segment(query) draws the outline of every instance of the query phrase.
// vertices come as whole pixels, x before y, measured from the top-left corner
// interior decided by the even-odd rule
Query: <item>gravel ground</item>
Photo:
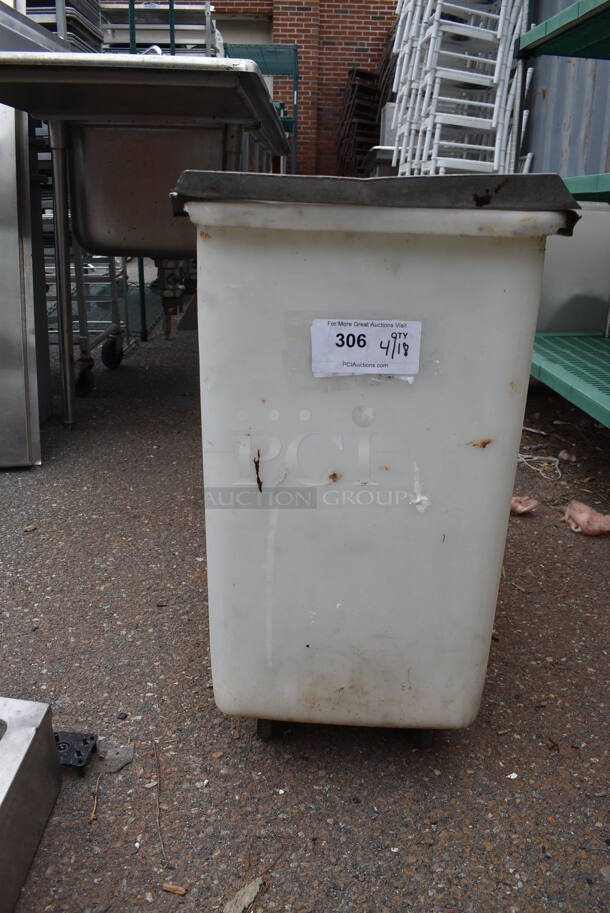
[[[0,629],[0,694],[52,702],[55,728],[94,731],[113,744],[135,743],[134,762],[99,781],[97,819],[89,821],[100,762],[96,757],[82,777],[68,771],[16,912],[218,911],[239,888],[262,873],[265,883],[252,910],[321,913],[404,911],[478,913],[541,911],[591,913],[608,909],[607,750],[607,622],[610,540],[580,537],[560,522],[561,508],[573,496],[608,511],[610,490],[609,433],[541,387],[531,393],[526,424],[548,432],[550,437],[524,433],[523,447],[545,445],[533,455],[573,449],[578,462],[562,465],[562,481],[545,481],[525,466],[518,470],[516,492],[540,498],[535,515],[511,519],[486,688],[478,720],[466,731],[441,734],[426,748],[412,732],[291,725],[275,742],[258,742],[253,721],[228,719],[214,708],[208,658],[197,358],[193,334],[181,333],[169,344],[157,333],[112,373],[100,370],[98,393],[77,403],[77,423],[71,434],[53,422],[43,433],[44,467],[0,474],[0,557],[4,582]],[[182,899],[160,889],[163,881],[189,889]]]

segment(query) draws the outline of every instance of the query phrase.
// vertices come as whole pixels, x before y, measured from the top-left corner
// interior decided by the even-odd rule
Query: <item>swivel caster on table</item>
[[[82,356],[77,363],[77,375],[75,383],[75,391],[78,396],[88,396],[95,388],[95,378],[93,370],[94,365],[93,358]]]
[[[103,344],[101,350],[101,359],[104,365],[109,369],[115,369],[119,367],[123,358],[123,340],[121,334],[114,336],[110,336]]]

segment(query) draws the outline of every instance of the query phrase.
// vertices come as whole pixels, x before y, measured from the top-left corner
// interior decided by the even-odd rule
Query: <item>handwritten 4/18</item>
[[[409,352],[409,345],[406,340],[409,332],[399,332],[397,331],[390,334],[390,339],[386,342],[380,340],[380,348],[392,359],[396,356],[400,357],[402,356],[407,357]]]
[[[392,332],[389,339],[386,341],[380,340],[379,346],[391,359],[402,356],[407,357],[409,350],[409,345],[406,340],[408,332]],[[366,334],[363,333],[356,335],[352,333],[345,334],[339,332],[336,336],[335,346],[339,348],[345,347],[350,348],[365,348],[367,344]]]

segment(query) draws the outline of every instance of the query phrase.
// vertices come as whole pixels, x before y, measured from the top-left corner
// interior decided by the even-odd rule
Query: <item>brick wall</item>
[[[221,0],[221,2],[214,2],[215,14],[220,15],[251,16],[266,16],[271,17],[273,14],[274,0]]]
[[[299,44],[299,100],[297,168],[300,173],[334,174],[337,170],[336,141],[342,106],[342,95],[348,71],[353,66],[375,70],[394,20],[395,0],[282,0],[215,0],[216,15],[263,16],[272,18],[274,44]],[[274,83],[276,99],[285,101],[291,110],[291,81],[275,78]]]

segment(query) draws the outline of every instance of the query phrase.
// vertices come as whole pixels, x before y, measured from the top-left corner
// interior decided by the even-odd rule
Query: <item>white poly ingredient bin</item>
[[[211,657],[216,702],[223,712],[259,718],[402,727],[463,727],[476,717],[484,684],[536,324],[546,235],[571,232],[577,206],[557,176],[474,176],[363,180],[184,172],[173,197],[176,210],[185,209],[198,228],[198,296]]]

